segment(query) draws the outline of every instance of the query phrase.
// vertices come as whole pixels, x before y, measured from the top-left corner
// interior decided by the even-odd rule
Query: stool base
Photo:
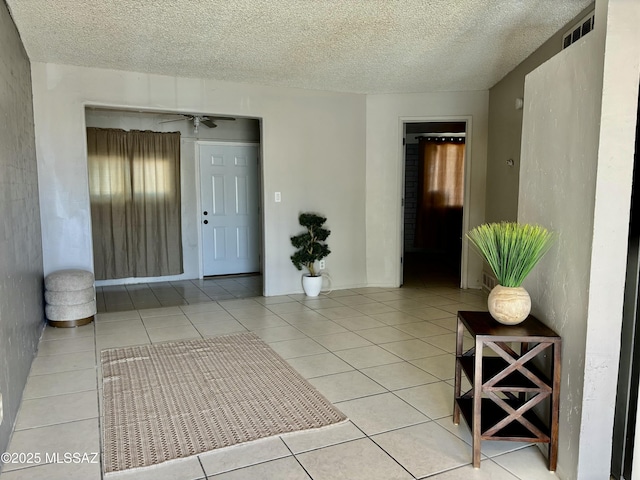
[[[94,320],[94,315],[78,320],[48,320],[48,324],[53,327],[64,328],[76,327],[86,325],[90,323]]]

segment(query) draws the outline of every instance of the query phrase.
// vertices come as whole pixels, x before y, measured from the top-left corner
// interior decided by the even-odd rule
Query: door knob
[[[203,222],[204,224],[208,224],[208,220],[204,220]]]
[[[208,211],[204,211],[203,213],[205,216],[208,215]]]

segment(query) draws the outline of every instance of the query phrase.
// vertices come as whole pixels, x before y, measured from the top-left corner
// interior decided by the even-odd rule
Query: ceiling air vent
[[[585,16],[582,20],[577,23],[564,34],[563,39],[563,44],[562,48],[564,49],[568,47],[579,39],[584,36],[591,31],[594,27],[594,17],[595,11],[593,11]]]

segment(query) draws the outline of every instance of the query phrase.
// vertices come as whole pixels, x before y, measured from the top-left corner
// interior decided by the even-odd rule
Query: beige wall
[[[61,268],[78,267],[92,269],[92,254],[86,159],[84,110],[86,104],[132,109],[140,108],[166,111],[211,112],[224,115],[262,118],[264,258],[265,294],[274,295],[301,291],[300,276],[288,257],[294,252],[288,237],[301,229],[296,220],[300,211],[317,210],[328,217],[327,225],[332,231],[329,242],[332,252],[327,259],[327,269],[333,279],[334,289],[366,285],[365,252],[365,96],[225,83],[202,79],[178,78],[129,72],[37,63],[32,68],[42,222],[45,273]],[[275,191],[282,192],[282,203],[274,203]],[[195,168],[189,181],[196,191]],[[188,233],[193,241],[198,241],[197,230]],[[198,212],[194,209],[191,213],[195,227]]]
[[[174,78],[136,73],[37,63],[33,65],[34,95],[43,216],[44,260],[45,272],[73,266],[92,269],[91,246],[84,137],[84,105],[89,104],[133,109],[139,108],[169,111],[213,112],[217,114],[262,118],[264,230],[265,250],[264,254],[265,294],[274,295],[301,291],[298,273],[291,264],[289,236],[298,232],[297,216],[300,211],[316,210],[326,215],[332,234],[328,241],[333,253],[327,259],[327,268],[333,280],[333,289],[373,285],[398,285],[400,269],[400,202],[402,162],[402,120],[445,118],[469,120],[471,149],[468,200],[469,222],[474,225],[482,222],[484,210],[488,92],[453,92],[429,94],[364,96],[225,83],[201,79]],[[479,287],[481,265],[476,257],[472,255],[467,282],[472,287]],[[193,209],[193,227],[184,235],[197,243],[197,212]],[[186,174],[195,191],[195,167]],[[273,203],[275,191],[282,192],[282,203]]]
[[[463,228],[472,227],[484,221],[488,118],[488,91],[444,92],[418,94],[374,95],[367,96],[367,145],[366,200],[367,275],[370,286],[396,286],[400,285],[401,226],[401,206],[403,171],[403,122],[430,121],[468,121],[467,145],[472,145],[468,152],[468,158],[465,189],[465,218],[468,222]],[[462,277],[462,284],[471,288],[480,288],[482,266],[477,254],[468,255],[468,243],[464,242],[463,265],[467,264],[467,274]]]
[[[32,360],[35,355],[44,320],[42,250],[38,198],[37,171],[31,91],[30,64],[20,39],[4,2],[0,2],[0,117],[4,120],[0,132],[0,367],[0,393],[3,405],[3,420],[0,426],[0,452],[4,452],[8,443]]]
[[[636,27],[640,17],[640,4],[626,0],[598,0],[596,14],[596,30],[531,73],[526,79],[518,218],[522,222],[540,223],[558,233],[558,242],[524,284],[532,296],[533,313],[563,336],[563,362],[558,473],[561,478],[598,479],[609,478],[612,433],[626,264],[626,253],[640,66],[640,36]]]

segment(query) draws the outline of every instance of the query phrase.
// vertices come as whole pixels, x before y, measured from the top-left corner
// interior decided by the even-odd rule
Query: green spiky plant
[[[291,242],[294,247],[298,249],[291,257],[292,262],[297,269],[301,270],[303,266],[307,268],[311,276],[317,276],[315,268],[315,262],[324,258],[331,253],[328,247],[324,242],[331,232],[323,227],[327,219],[323,216],[312,213],[302,213],[299,217],[299,222],[302,226],[307,228],[307,232],[302,233],[291,237]]]
[[[505,287],[520,287],[526,277],[551,246],[555,236],[545,228],[537,225],[525,224],[519,224],[515,222],[501,222],[480,225],[469,232],[467,237],[477,249],[481,256],[486,260],[496,277],[499,284]]]

